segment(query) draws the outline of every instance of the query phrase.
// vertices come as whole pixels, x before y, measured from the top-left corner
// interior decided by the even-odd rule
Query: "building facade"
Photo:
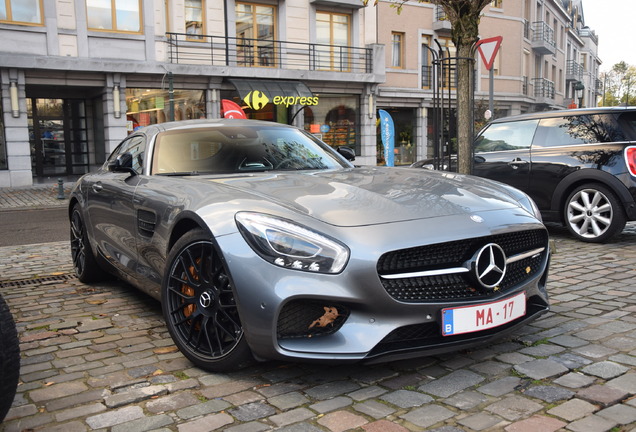
[[[484,9],[480,23],[480,39],[503,38],[492,64],[494,109],[492,114],[496,117],[577,106],[582,107],[596,106],[598,98],[602,91],[598,80],[600,61],[598,54],[598,39],[595,33],[584,25],[582,0],[494,0]],[[456,55],[451,39],[451,28],[441,8],[429,2],[405,3],[399,16],[389,2],[380,2],[379,7],[379,43],[386,47],[386,82],[379,85],[377,107],[389,110],[394,116],[398,133],[396,158],[400,154],[402,163],[408,163],[432,154],[433,136],[438,133],[432,120],[436,108],[435,101],[436,90],[454,107],[455,93],[453,62],[449,59]],[[485,122],[484,111],[489,108],[490,88],[490,74],[480,56],[475,54],[475,113],[476,127]],[[442,144],[445,150],[453,151],[453,125],[445,124]],[[435,73],[436,64],[443,68],[441,80]]]
[[[73,178],[99,166],[111,150],[135,128],[171,120],[227,117],[236,106],[249,118],[293,124],[315,134],[332,146],[346,145],[356,150],[358,165],[384,163],[377,133],[376,109],[388,110],[396,123],[395,164],[406,164],[429,155],[434,131],[430,117],[436,109],[436,90],[443,89],[450,102],[455,98],[452,66],[440,81],[433,74],[437,64],[454,55],[449,24],[438,6],[427,2],[406,3],[399,15],[387,0],[365,8],[361,0],[0,0],[0,91],[2,100],[0,116],[0,187],[21,186],[62,177]],[[485,9],[480,28],[483,37],[504,36],[495,64],[494,93],[497,116],[566,107],[572,104],[594,105],[599,64],[594,33],[583,25],[581,0],[495,0]],[[489,95],[488,73],[477,59],[476,99],[478,107]]]

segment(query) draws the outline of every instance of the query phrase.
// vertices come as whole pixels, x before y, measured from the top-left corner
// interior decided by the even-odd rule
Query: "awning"
[[[270,98],[277,96],[294,97],[312,97],[313,93],[305,84],[299,81],[269,80],[247,79],[229,78],[228,80],[237,90],[242,100],[251,92],[255,90],[261,91]]]

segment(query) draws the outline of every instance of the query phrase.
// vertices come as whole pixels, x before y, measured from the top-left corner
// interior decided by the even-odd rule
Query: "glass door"
[[[33,175],[39,177],[62,176],[77,174],[82,174],[88,171],[88,147],[85,108],[83,100],[45,99],[31,98],[27,100],[30,145]]]

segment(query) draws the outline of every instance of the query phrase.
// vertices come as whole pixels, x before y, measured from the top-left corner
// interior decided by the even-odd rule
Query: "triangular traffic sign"
[[[487,70],[490,70],[492,67],[496,56],[503,39],[502,35],[490,38],[477,41],[477,48],[480,55],[485,65]]]

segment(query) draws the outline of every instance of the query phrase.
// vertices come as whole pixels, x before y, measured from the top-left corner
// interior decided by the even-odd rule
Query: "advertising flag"
[[[394,167],[394,156],[395,138],[394,123],[392,118],[389,113],[384,110],[379,110],[380,119],[381,135],[381,139],[383,144],[384,150],[384,157],[386,162],[386,166]]]
[[[234,102],[226,99],[222,99],[221,103],[222,103],[223,118],[236,119],[245,119],[248,118],[240,106]]]

